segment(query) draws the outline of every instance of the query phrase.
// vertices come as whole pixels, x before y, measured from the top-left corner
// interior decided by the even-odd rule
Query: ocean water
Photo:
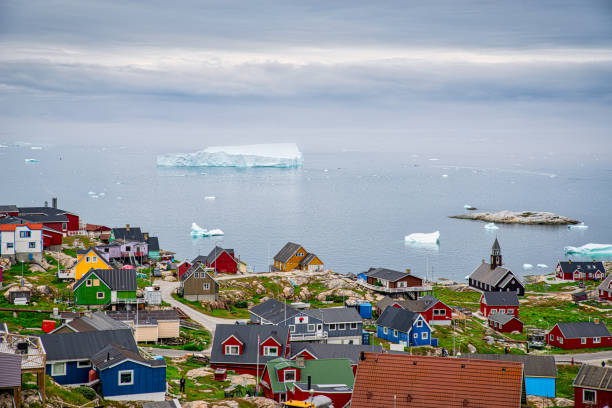
[[[463,156],[441,157],[431,154],[304,153],[304,167],[295,169],[262,168],[254,169],[216,168],[157,168],[156,154],[168,152],[124,147],[106,148],[82,146],[44,146],[39,150],[27,145],[0,147],[0,170],[3,175],[0,190],[0,204],[40,205],[57,195],[60,207],[77,213],[88,222],[112,227],[130,224],[159,237],[162,248],[176,252],[177,259],[190,259],[200,254],[207,254],[216,244],[231,248],[256,271],[265,271],[274,255],[287,241],[299,242],[322,259],[329,268],[342,273],[358,273],[374,266],[411,270],[417,276],[444,277],[462,281],[483,259],[488,259],[493,241],[498,236],[506,266],[520,275],[550,272],[559,259],[566,259],[562,248],[590,243],[612,243],[612,166],[603,160],[560,157],[550,154],[526,157]],[[586,222],[588,230],[570,230],[566,227],[502,225],[495,231],[486,230],[483,222],[451,219],[447,216],[463,213],[466,202],[484,211],[513,210],[535,210],[550,211]],[[441,234],[439,246],[412,246],[404,244],[404,236],[414,232],[437,232]],[[221,228],[226,236],[194,239],[189,234],[192,221],[204,228]],[[522,266],[527,263],[534,265],[534,269],[525,271]],[[39,163],[25,163],[28,158],[38,159]],[[547,264],[548,268],[536,268],[535,264]],[[216,200],[206,200],[204,196],[215,196]]]

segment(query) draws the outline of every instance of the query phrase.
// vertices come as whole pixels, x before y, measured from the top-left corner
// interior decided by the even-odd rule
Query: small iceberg
[[[581,222],[581,223],[574,225],[568,225],[568,229],[573,230],[573,229],[578,230],[584,230],[589,228],[588,226],[583,223],[585,222]]]
[[[602,244],[590,243],[584,245],[580,247],[576,247],[570,246],[564,247],[565,254],[573,254],[589,256],[612,256],[612,244]]]
[[[497,230],[500,228],[494,223],[487,223],[484,227],[485,229],[490,230]]]
[[[541,269],[548,268],[548,265],[544,264],[537,264],[536,266]]]
[[[207,200],[215,200],[216,198],[216,196],[205,196],[204,199]]]
[[[477,208],[469,204],[465,204],[463,207],[464,209],[469,210],[476,210]]]
[[[432,161],[439,161],[439,159],[437,158],[430,158],[427,160]]]
[[[6,148],[9,146],[1,144],[0,143],[0,148]]]
[[[435,244],[439,244],[440,231],[436,231],[432,233],[413,233],[405,236],[405,242],[414,243]]]
[[[440,177],[444,178],[448,178],[449,177],[448,174],[444,174]]]
[[[528,263],[524,263],[526,264],[523,264],[523,269],[528,270],[533,269],[533,265]]]
[[[37,163],[40,161],[37,159],[31,158],[27,158],[23,160],[27,163]]]
[[[33,146],[32,145],[31,150],[42,150],[42,147],[40,146]]]
[[[92,191],[90,191],[89,190],[88,195],[96,195],[96,193]]]
[[[202,228],[195,223],[192,223],[191,229],[191,233],[192,237],[200,237],[219,236],[223,236],[224,234],[223,230],[217,229],[213,229],[209,230]]]

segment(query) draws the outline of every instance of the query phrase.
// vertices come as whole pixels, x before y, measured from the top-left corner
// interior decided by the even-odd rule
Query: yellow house
[[[75,280],[77,281],[91,269],[112,269],[112,267],[109,263],[99,251],[95,248],[90,248],[86,250],[77,250],[77,262],[74,267],[75,275]]]
[[[313,271],[323,270],[323,262],[314,254],[308,252],[299,244],[289,242],[274,256],[274,269],[281,271],[289,271],[297,269]]]

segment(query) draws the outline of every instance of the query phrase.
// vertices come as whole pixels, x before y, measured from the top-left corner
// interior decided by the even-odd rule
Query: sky
[[[31,141],[36,143],[151,146],[166,151],[194,151],[213,145],[278,142],[296,142],[304,152],[372,151],[395,152],[433,151],[443,153],[496,150],[517,153],[527,150],[612,153],[612,1],[520,1],[504,2],[437,0],[422,2],[372,1],[160,1],[0,0],[0,143]]]

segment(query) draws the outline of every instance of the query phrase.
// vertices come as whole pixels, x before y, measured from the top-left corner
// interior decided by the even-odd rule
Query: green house
[[[76,282],[73,288],[76,305],[103,305],[125,303],[136,303],[137,277],[135,269],[90,269],[83,277]]]

